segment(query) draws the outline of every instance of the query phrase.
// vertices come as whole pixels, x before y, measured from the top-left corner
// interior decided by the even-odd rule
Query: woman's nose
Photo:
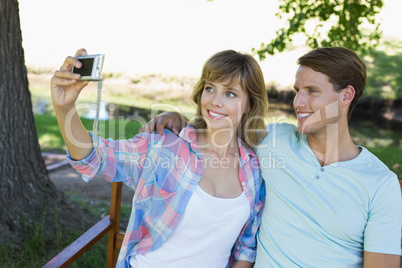
[[[223,96],[220,94],[215,94],[215,95],[212,100],[211,102],[214,106],[221,107],[222,107],[223,103],[223,99],[222,101]]]

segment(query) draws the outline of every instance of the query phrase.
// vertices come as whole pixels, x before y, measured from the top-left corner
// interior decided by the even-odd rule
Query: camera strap
[[[98,82],[98,88],[96,106],[96,113],[95,118],[93,124],[93,146],[96,153],[96,156],[99,162],[102,163],[106,160],[105,159],[102,155],[99,146],[98,141],[98,137],[97,135],[99,118],[100,110],[101,92],[102,86],[102,82],[100,79]]]

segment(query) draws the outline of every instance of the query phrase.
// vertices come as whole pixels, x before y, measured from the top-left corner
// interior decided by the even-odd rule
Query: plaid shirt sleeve
[[[100,153],[105,161],[100,163],[96,155],[95,150],[85,159],[77,161],[73,160],[67,150],[67,157],[70,163],[77,171],[81,173],[84,180],[88,182],[97,174],[102,174],[110,181],[122,181],[135,190],[137,184],[146,159],[149,142],[149,138],[150,134],[140,134],[128,140],[115,140],[98,137],[98,141]],[[91,138],[93,134],[90,132]]]

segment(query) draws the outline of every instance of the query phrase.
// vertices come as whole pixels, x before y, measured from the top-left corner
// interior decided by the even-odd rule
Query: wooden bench
[[[121,247],[124,236],[124,234],[119,232],[120,216],[122,189],[122,182],[114,182],[112,183],[110,210],[110,215],[108,215],[103,218],[71,244],[56,256],[45,265],[42,267],[48,268],[67,267],[71,264],[94,244],[101,239],[104,235],[108,234],[107,267],[115,267],[116,265],[118,254]]]
[[[108,240],[107,263],[107,268],[115,267],[116,265],[118,254],[121,247],[124,236],[124,234],[119,232],[122,186],[122,182],[113,182],[112,185],[110,209],[110,215],[106,216],[102,219],[86,232],[51,260],[43,267],[48,268],[67,267],[99,240],[106,234],[109,234]],[[401,191],[402,194],[402,181],[399,180]]]

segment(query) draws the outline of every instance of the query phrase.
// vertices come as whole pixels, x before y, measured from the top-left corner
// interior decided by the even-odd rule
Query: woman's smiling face
[[[215,83],[207,81],[205,83],[203,92],[201,98],[201,113],[207,123],[209,130],[216,130],[224,128],[232,128],[232,130],[236,131],[240,123],[242,117],[249,107],[247,93],[242,88],[239,83],[229,86],[224,83]]]

